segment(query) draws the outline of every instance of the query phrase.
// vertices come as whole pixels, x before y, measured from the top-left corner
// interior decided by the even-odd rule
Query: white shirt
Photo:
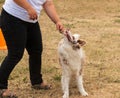
[[[15,0],[6,0],[3,6],[3,9],[8,13],[13,16],[18,18],[24,21],[34,23],[38,21],[38,19],[36,20],[31,20],[29,17],[28,13],[25,9],[21,7],[17,4],[13,1]],[[42,5],[48,0],[27,0],[35,9],[38,15],[38,18],[42,9]]]

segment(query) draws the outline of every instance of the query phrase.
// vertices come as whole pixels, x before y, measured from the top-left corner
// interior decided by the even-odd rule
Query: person
[[[52,0],[6,0],[4,4],[3,5],[1,13],[1,28],[7,45],[8,53],[4,60],[3,61],[0,68],[0,96],[3,97],[8,98],[6,97],[13,98],[17,98],[17,95],[15,94],[11,94],[11,92],[8,88],[8,79],[10,74],[14,68],[21,59],[23,55],[25,49],[27,50],[29,57],[29,68],[31,84],[31,87],[35,89],[49,89],[52,87],[49,85],[45,84],[42,78],[41,67],[41,56],[43,48],[42,38],[41,33],[40,27],[38,21],[42,8],[44,9],[46,13],[55,24],[58,31],[62,32],[64,31],[64,27],[56,11],[54,4]]]

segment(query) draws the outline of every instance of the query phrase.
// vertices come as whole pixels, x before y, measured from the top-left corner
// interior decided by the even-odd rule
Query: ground
[[[84,67],[84,85],[86,90],[89,94],[88,98],[120,98],[120,1],[118,0],[54,0],[55,6],[58,13],[62,22],[65,26],[66,28],[70,28],[72,33],[78,33],[81,35],[81,39],[85,40],[87,44],[83,47],[85,51],[86,55],[86,64]],[[43,53],[42,71],[45,82],[52,84],[53,88],[52,89],[48,91],[42,90],[39,91],[31,89],[30,81],[29,79],[28,56],[27,52],[25,51],[23,59],[20,61],[11,74],[9,80],[9,89],[16,92],[19,97],[20,98],[62,98],[61,81],[60,83],[61,75],[61,69],[58,61],[57,48],[58,43],[63,36],[56,30],[55,26],[47,16],[44,11],[42,11],[41,16],[39,22],[41,26],[43,41],[44,48]],[[81,96],[78,92],[74,79],[73,78],[71,83],[70,90],[70,98],[86,98]],[[0,61],[1,63],[7,53],[7,50],[1,50],[0,53]]]

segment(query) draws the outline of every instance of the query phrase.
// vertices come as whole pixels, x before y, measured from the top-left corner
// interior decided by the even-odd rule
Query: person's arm
[[[30,19],[34,20],[37,19],[37,13],[33,7],[26,1],[28,0],[14,0],[14,2],[23,8],[27,11],[30,17]]]
[[[57,13],[54,5],[52,0],[48,0],[44,3],[43,7],[45,11],[52,21],[56,24],[56,28],[61,32],[65,31],[64,30],[64,28]]]

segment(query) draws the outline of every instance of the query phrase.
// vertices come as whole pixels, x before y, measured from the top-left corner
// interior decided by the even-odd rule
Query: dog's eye
[[[72,36],[73,40],[75,40],[75,38],[76,37]]]
[[[82,41],[78,40],[77,39],[77,43],[80,43]]]

